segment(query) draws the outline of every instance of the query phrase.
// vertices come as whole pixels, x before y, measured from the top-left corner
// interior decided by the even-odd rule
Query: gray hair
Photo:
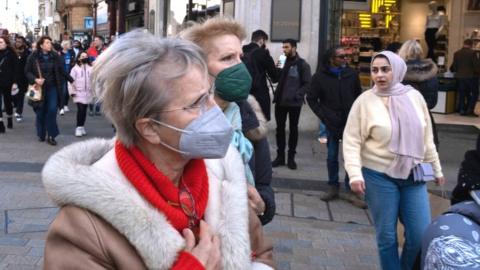
[[[134,30],[123,35],[112,43],[110,47],[98,57],[94,64],[92,72],[92,80],[93,88],[107,118],[113,123],[117,130],[117,138],[128,147],[137,143],[140,137],[135,127],[135,123],[138,119],[156,116],[173,99],[172,90],[174,84],[186,74],[192,66],[196,66],[207,76],[207,66],[205,60],[205,56],[200,48],[187,40],[154,37],[154,36],[141,30]]]

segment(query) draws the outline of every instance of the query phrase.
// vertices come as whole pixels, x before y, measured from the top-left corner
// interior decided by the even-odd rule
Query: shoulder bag
[[[29,100],[34,102],[38,102],[42,100],[42,86],[37,84],[38,83],[35,83],[28,86],[27,94],[26,95]],[[37,59],[36,61],[36,65],[40,79],[43,79],[40,67]]]

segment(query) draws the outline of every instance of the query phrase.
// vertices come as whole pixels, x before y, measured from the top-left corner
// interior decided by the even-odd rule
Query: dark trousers
[[[36,122],[37,136],[40,138],[45,138],[48,131],[48,136],[55,138],[59,133],[56,116],[57,118],[58,99],[58,95],[57,91],[55,87],[48,87],[44,93],[45,94],[43,103],[41,107],[35,110],[36,116]]]
[[[77,105],[77,112],[76,119],[77,123],[76,126],[79,127],[83,127],[85,123],[86,119],[88,104],[76,103]]]
[[[2,99],[3,99],[3,103],[5,107],[5,111],[7,115],[11,117],[13,113],[13,107],[12,100],[11,89],[10,87],[7,89],[0,89],[0,118],[3,117]]]
[[[284,106],[280,106],[276,105],[275,108],[276,127],[276,131],[277,151],[279,155],[285,155],[286,137],[285,130],[286,126],[287,114],[289,118],[289,128],[288,151],[289,155],[294,155],[296,152],[296,148],[298,140],[298,124],[301,110],[301,106],[290,107]]]
[[[328,137],[327,146],[328,150],[327,159],[328,181],[328,185],[333,185],[339,187],[339,163],[338,159],[339,149],[339,139],[334,136],[330,135]],[[348,175],[345,171],[345,177],[344,182],[345,186],[345,190],[350,191],[349,179]]]
[[[61,105],[61,109],[63,109],[63,106],[68,106],[68,104],[70,97],[68,90],[68,83],[66,80],[63,84],[63,104]]]
[[[437,41],[435,35],[438,30],[438,28],[427,28],[425,32],[425,40],[427,44],[428,48],[427,58],[431,58],[434,62],[435,61],[434,56],[434,49],[436,45]]]
[[[26,84],[20,85],[19,83],[18,88],[19,86],[19,92],[13,98],[13,102],[15,106],[17,115],[18,114],[21,115],[23,114],[24,102],[26,91],[27,91],[28,85]]]
[[[93,113],[94,111],[95,108],[95,113],[99,113],[101,108],[101,103],[91,103],[88,105],[89,111]]]
[[[475,106],[479,96],[479,83],[478,78],[470,78],[466,79],[457,79],[458,91],[457,108],[460,113],[465,113],[470,114],[474,112]]]

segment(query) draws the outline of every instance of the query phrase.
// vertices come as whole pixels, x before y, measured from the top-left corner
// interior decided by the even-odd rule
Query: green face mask
[[[221,98],[226,101],[233,102],[239,101],[247,99],[252,83],[252,79],[249,72],[244,63],[240,63],[223,70],[216,76],[215,83],[215,93]]]

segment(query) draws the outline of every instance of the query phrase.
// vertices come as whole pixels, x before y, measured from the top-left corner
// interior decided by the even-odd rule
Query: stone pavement
[[[277,204],[277,214],[273,222],[264,228],[274,243],[275,259],[280,269],[378,269],[374,235],[370,217],[367,211],[355,208],[343,201],[339,200],[327,204],[319,200],[325,186],[326,172],[325,158],[326,148],[315,140],[316,119],[308,115],[308,110],[302,118],[298,156],[299,170],[293,171],[283,168],[275,168],[274,173],[274,182]],[[59,145],[55,147],[37,141],[34,131],[34,118],[31,109],[26,107],[25,122],[14,125],[14,129],[0,135],[0,269],[41,269],[45,232],[58,209],[51,202],[43,189],[40,179],[41,168],[51,154],[68,144],[93,137],[111,137],[113,133],[112,127],[101,117],[88,117],[86,127],[89,136],[80,139],[73,136],[75,114],[71,112],[59,118],[61,134],[57,139]],[[447,174],[455,175],[464,151],[473,145],[475,131],[447,127],[442,130],[441,138],[446,142],[444,146]],[[273,142],[271,146],[272,156],[275,151]],[[269,139],[274,139],[272,131]]]

